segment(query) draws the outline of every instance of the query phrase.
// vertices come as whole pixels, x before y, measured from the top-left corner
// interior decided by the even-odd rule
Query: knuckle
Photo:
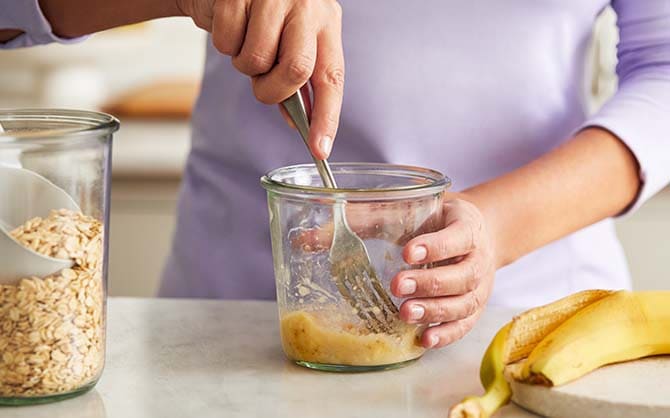
[[[481,279],[481,271],[479,262],[474,261],[469,263],[469,269],[468,276],[466,280],[466,291],[472,291],[478,287],[480,283]]]
[[[313,61],[310,57],[303,55],[298,55],[290,60],[287,66],[288,80],[290,82],[297,85],[298,84],[302,85],[308,81],[312,73],[313,67]]]
[[[476,292],[470,292],[467,305],[467,311],[465,317],[467,317],[471,316],[477,312],[477,311],[480,307],[480,302],[478,296],[474,293]]]
[[[339,66],[332,66],[323,71],[322,74],[314,81],[318,84],[324,85],[334,89],[340,92],[344,90],[345,77],[345,73],[343,68]]]
[[[477,237],[479,232],[481,228],[478,223],[474,222],[470,222],[468,223],[469,235],[469,241],[467,245],[467,250],[471,251],[476,249],[477,247]]]
[[[294,7],[298,10],[305,11],[310,10],[311,7],[313,2],[309,0],[294,0],[293,3]]]
[[[435,317],[434,319],[441,322],[446,322],[451,320],[451,310],[445,302],[440,302],[437,304],[437,308],[435,313]]]
[[[449,255],[449,247],[450,247],[446,239],[440,238],[442,237],[437,236],[435,240],[434,247],[436,252],[435,256],[442,258],[447,258]]]
[[[217,1],[211,6],[211,10],[212,16],[216,19],[222,20],[227,20],[226,17],[226,8],[231,5],[232,2],[227,2]],[[229,22],[225,22],[223,23],[227,23]]]
[[[466,321],[462,320],[458,320],[457,323],[456,340],[460,340],[461,339],[468,333],[469,329],[468,325],[467,325]]]
[[[254,51],[248,54],[244,54],[240,56],[238,61],[239,65],[238,69],[244,73],[253,76],[266,73],[271,70],[274,63],[274,56],[267,52]]]
[[[436,296],[440,294],[441,292],[441,282],[440,278],[436,275],[431,275],[429,278],[427,291],[430,296]]]
[[[443,239],[440,235],[436,234],[431,236],[429,240],[426,242],[426,246],[428,249],[428,255],[431,260],[435,261],[446,258],[449,250],[448,249],[449,246],[446,239]]]
[[[473,316],[477,312],[482,309],[485,303],[485,302],[480,294],[476,292],[473,292],[473,296],[475,307],[475,312],[473,312]]]

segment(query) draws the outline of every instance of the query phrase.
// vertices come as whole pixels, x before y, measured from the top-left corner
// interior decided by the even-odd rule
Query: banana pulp
[[[420,357],[426,351],[418,344],[416,327],[400,323],[396,324],[397,334],[369,333],[357,325],[341,318],[341,315],[335,312],[319,311],[293,311],[282,316],[280,322],[281,341],[285,354],[292,360],[323,364],[359,366],[373,366],[399,363]]]

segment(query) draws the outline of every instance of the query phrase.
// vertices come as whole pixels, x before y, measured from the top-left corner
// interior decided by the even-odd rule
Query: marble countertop
[[[339,374],[311,371],[292,364],[282,354],[278,333],[276,304],[271,302],[249,302],[111,298],[109,302],[108,342],[107,363],[102,379],[92,391],[78,398],[47,405],[13,408],[0,408],[0,418],[80,418],[263,417],[348,417],[401,417],[444,418],[450,405],[468,395],[482,392],[478,379],[478,367],[481,356],[494,332],[515,313],[508,310],[489,309],[477,326],[465,339],[444,349],[428,353],[416,363],[399,370],[359,374]],[[511,404],[497,416],[501,418],[526,418],[535,416]]]

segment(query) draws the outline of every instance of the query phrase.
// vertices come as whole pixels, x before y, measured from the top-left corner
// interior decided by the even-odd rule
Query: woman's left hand
[[[435,263],[435,267],[428,269],[415,269],[405,270],[397,274],[391,282],[391,292],[398,297],[409,298],[400,306],[400,318],[409,323],[431,325],[422,333],[421,342],[425,348],[439,348],[460,339],[470,331],[483,311],[492,289],[496,267],[494,245],[482,213],[475,205],[465,200],[455,199],[445,202],[445,227],[440,231],[419,236],[408,242],[404,248],[403,257],[408,264],[415,265]]]

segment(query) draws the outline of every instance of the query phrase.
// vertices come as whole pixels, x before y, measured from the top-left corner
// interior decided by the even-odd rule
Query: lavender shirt
[[[406,163],[438,169],[453,178],[458,190],[506,173],[548,152],[584,126],[601,126],[617,134],[632,150],[640,162],[644,186],[634,209],[670,181],[670,0],[615,0],[611,2],[619,16],[619,92],[595,116],[587,117],[584,104],[585,56],[595,17],[610,2],[603,0],[424,1],[419,4],[400,0],[340,0],[344,10],[343,36],[348,74],[340,129],[331,160]],[[201,93],[193,119],[193,145],[180,194],[178,226],[172,252],[164,272],[161,296],[273,299],[274,287],[265,195],[257,180],[271,168],[307,161],[304,146],[284,123],[275,107],[257,103],[250,92],[249,81],[233,69],[229,58],[218,54],[208,41],[207,60]],[[627,288],[630,282],[624,255],[616,237],[612,220],[605,220],[533,252],[498,272],[491,304],[519,306],[537,305],[584,288]],[[34,0],[0,0],[0,28],[22,28],[28,33],[3,45],[9,47],[56,41]]]

